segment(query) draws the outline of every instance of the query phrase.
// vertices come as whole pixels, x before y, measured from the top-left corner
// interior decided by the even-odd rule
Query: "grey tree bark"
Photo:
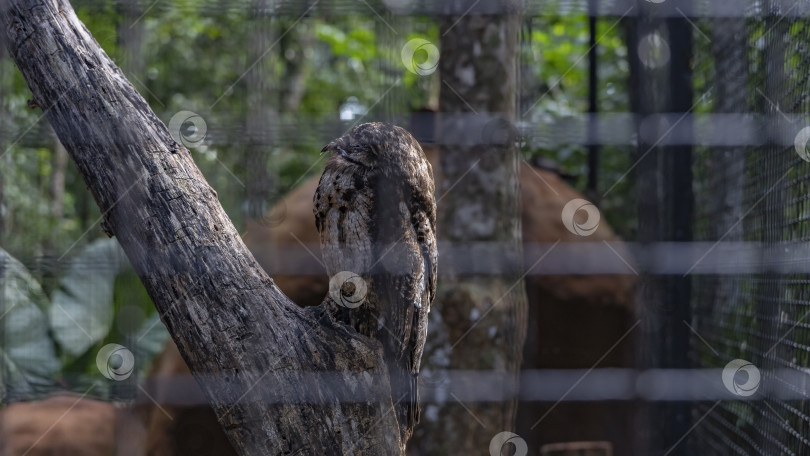
[[[420,439],[413,454],[485,454],[494,436],[503,431],[514,431],[519,372],[526,333],[528,308],[522,273],[523,266],[517,173],[518,163],[514,139],[517,41],[519,22],[519,5],[514,3],[509,14],[485,15],[472,10],[469,14],[444,16],[440,29],[440,71],[439,128],[443,145],[440,162],[441,181],[437,187],[440,239],[445,243],[490,243],[500,263],[502,275],[463,276],[451,268],[466,261],[491,261],[487,258],[461,259],[443,258],[443,272],[431,317],[430,357],[423,362],[431,373],[445,369],[491,371],[502,379],[504,400],[497,402],[464,402],[450,396],[444,404],[430,405],[418,430]]]
[[[170,133],[78,19],[67,0],[6,0],[0,9],[0,16],[9,52],[92,193],[103,214],[102,230],[118,238],[184,357],[207,396],[232,443],[242,455],[293,454],[398,454],[402,452],[391,402],[389,382],[380,344],[331,321],[320,307],[301,309],[283,295],[249,252],[186,148],[172,140]]]

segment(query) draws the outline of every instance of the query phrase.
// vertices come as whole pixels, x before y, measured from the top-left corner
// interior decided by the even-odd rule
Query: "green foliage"
[[[2,376],[0,383],[0,403],[17,398],[30,396],[49,384],[53,383],[60,367],[53,344],[48,335],[46,312],[48,308],[47,298],[39,284],[21,263],[0,248],[0,292],[4,298],[0,302],[0,334],[3,338],[0,347],[0,372]]]
[[[59,282],[60,286],[51,293],[50,322],[54,337],[67,355],[74,357],[79,356],[104,338],[110,330],[113,318],[112,312],[113,288],[116,277],[129,267],[129,263],[118,242],[113,239],[100,239],[90,244],[69,261],[64,268]]]
[[[253,170],[246,156],[259,151],[266,157],[270,205],[294,185],[319,172],[322,162],[319,153],[325,139],[341,134],[351,123],[338,123],[337,111],[348,97],[355,97],[370,110],[364,120],[391,118],[406,119],[410,110],[436,106],[442,78],[438,72],[426,77],[409,72],[401,62],[401,48],[409,39],[423,38],[439,46],[439,26],[436,18],[395,16],[382,23],[376,15],[332,15],[325,7],[300,18],[296,14],[264,15],[248,8],[245,2],[223,8],[221,2],[199,1],[176,6],[157,5],[140,17],[125,15],[115,2],[75,2],[78,15],[108,54],[122,67],[132,83],[166,124],[176,112],[187,110],[200,114],[208,129],[204,147],[191,149],[195,160],[218,194],[222,205],[241,232],[245,224],[248,179]],[[111,269],[95,281],[116,281],[102,291],[84,292],[99,286],[90,275],[72,293],[62,274],[71,269],[64,254],[82,251],[103,236],[98,226],[101,215],[72,161],[67,164],[61,214],[54,210],[55,145],[40,109],[26,108],[31,95],[21,75],[7,58],[0,59],[0,131],[14,133],[0,135],[0,172],[2,183],[0,245],[31,268],[31,279],[40,282],[44,294],[97,331],[88,335],[70,332],[71,324],[52,324],[61,311],[40,307],[51,316],[51,336],[62,373],[94,373],[93,353],[105,343],[130,338],[148,328],[161,328],[151,302],[135,274],[122,272],[120,260],[111,253]],[[545,16],[532,19],[531,31],[523,34],[519,57],[521,68],[521,118],[536,127],[581,115],[587,108],[588,19],[583,16]],[[598,23],[600,72],[599,99],[601,112],[627,112],[627,53],[618,24],[611,18]],[[599,190],[603,192],[618,181],[616,188],[600,204],[605,217],[623,236],[633,235],[635,207],[628,202],[629,179],[620,177],[629,166],[629,148],[603,147]],[[523,151],[526,158],[541,154],[560,162],[567,171],[585,176],[587,149],[569,145],[550,149],[527,146]],[[259,111],[267,120],[266,139],[253,144],[242,127],[254,120]],[[159,348],[158,337],[147,336],[142,343],[150,354]],[[141,42],[126,42],[123,33],[140,29]],[[577,184],[581,191],[586,181],[582,177]],[[287,125],[300,126],[293,133]]]
[[[209,134],[204,148],[191,150],[237,227],[244,225],[245,185],[249,171],[245,157],[243,130],[236,129],[252,115],[252,97],[273,110],[273,122],[320,125],[334,120],[339,107],[351,95],[371,110],[368,120],[393,111],[402,113],[434,104],[441,75],[420,76],[407,71],[400,61],[401,46],[412,38],[424,38],[438,45],[440,38],[437,20],[424,17],[395,17],[392,31],[374,15],[309,16],[296,20],[288,15],[277,17],[257,15],[251,8],[214,8],[206,2],[196,2],[183,7],[154,8],[140,18],[127,17],[112,3],[86,5],[79,1],[77,12],[107,53],[125,69],[143,67],[143,74],[127,74],[165,123],[180,110],[196,111],[206,122]],[[24,258],[45,255],[61,256],[84,231],[90,229],[88,241],[100,234],[94,223],[100,215],[72,163],[67,167],[64,212],[57,220],[50,214],[53,151],[51,146],[27,147],[27,143],[43,141],[23,136],[0,161],[6,175],[15,177],[4,182],[3,210],[6,226],[1,243],[11,252]],[[523,74],[521,111],[530,122],[541,125],[583,114],[587,107],[587,82],[588,18],[568,15],[533,17],[529,34],[524,33],[520,57]],[[302,129],[295,137],[273,138],[265,145],[271,204],[293,185],[320,171],[319,154],[325,132]],[[612,17],[598,22],[599,100],[601,112],[627,112],[627,53],[618,23]],[[600,191],[620,182],[601,205],[609,221],[622,233],[629,234],[634,221],[630,211],[620,211],[627,195],[627,179],[619,179],[629,164],[627,148],[602,148]],[[4,59],[0,76],[5,90],[2,103],[12,117],[4,120],[10,131],[23,131],[27,125],[41,125],[39,110],[24,109],[29,94],[19,73]],[[569,172],[585,176],[587,152],[583,146],[567,145],[552,149],[526,148],[526,157],[542,154],[560,162]],[[264,76],[265,94],[249,93],[247,68],[259,69]],[[283,99],[298,82],[305,88],[293,111],[283,110]],[[141,28],[142,41],[136,46],[122,42],[118,29]],[[264,46],[253,44],[257,30],[265,29]]]
[[[587,16],[545,16],[531,19],[529,39],[521,51],[522,68],[528,73],[522,76],[525,82],[524,93],[528,93],[520,112],[536,126],[542,126],[580,117],[588,111],[588,75],[589,25]],[[601,146],[598,188],[597,195],[586,195],[598,198],[602,214],[618,234],[625,238],[633,238],[636,224],[635,205],[627,203],[634,200],[631,195],[631,177],[624,174],[631,164],[629,147]],[[627,80],[629,73],[626,45],[622,36],[623,28],[615,18],[608,18],[597,21],[598,92],[597,96],[600,115],[629,111]],[[558,161],[565,170],[580,177],[576,184],[579,190],[584,192],[586,183],[588,148],[576,145],[565,145],[551,149],[526,145],[523,149],[524,157],[529,158],[539,155]]]
[[[0,387],[0,403],[21,399],[29,399],[63,386],[86,390],[88,382],[98,386],[95,395],[104,395],[111,385],[98,370],[96,355],[103,346],[109,343],[123,344],[134,353],[137,368],[142,374],[169,337],[141,284],[137,280],[120,246],[114,239],[101,239],[92,243],[72,257],[58,278],[60,286],[48,297],[39,283],[19,261],[0,248],[0,288],[3,298],[0,302],[0,334],[4,337],[0,346],[0,371],[3,377]]]

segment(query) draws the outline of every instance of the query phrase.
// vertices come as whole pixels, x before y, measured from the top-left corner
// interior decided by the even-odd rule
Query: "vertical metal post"
[[[663,232],[663,240],[678,242],[689,242],[693,240],[693,227],[694,199],[692,183],[692,127],[691,116],[686,116],[674,131],[680,136],[690,140],[677,145],[663,148],[662,172],[665,186],[664,203],[669,209],[669,218]],[[671,54],[669,85],[669,111],[680,118],[684,114],[690,112],[694,103],[693,76],[691,65],[693,50],[693,26],[685,17],[672,15],[666,20]],[[663,367],[679,369],[689,368],[690,330],[684,322],[691,322],[691,277],[679,275],[668,276],[665,287],[669,290],[664,295],[670,302],[667,308],[672,309],[667,318],[666,330],[668,344],[664,347],[662,355]],[[670,447],[686,435],[691,424],[690,403],[679,401],[670,404],[669,413],[671,426],[665,436],[665,446]],[[682,440],[670,455],[688,454],[688,442]],[[683,11],[690,11],[690,0],[680,0],[680,6]]]
[[[689,141],[679,141],[680,145],[665,145],[672,135],[690,138],[692,133],[689,116],[680,118],[692,109],[694,96],[691,65],[693,31],[688,20],[676,13],[672,4],[655,4],[639,0],[637,4],[640,13],[628,34],[628,50],[631,73],[630,81],[631,105],[638,118],[639,147],[634,157],[637,162],[635,170],[638,204],[638,239],[639,243],[666,242],[687,242],[692,240],[693,201],[692,186],[692,147]],[[642,307],[645,347],[640,355],[643,368],[688,368],[690,333],[683,321],[691,321],[690,303],[691,279],[680,275],[655,275],[645,272],[641,278],[638,296]],[[652,424],[639,444],[639,453],[667,454],[673,456],[687,454],[688,442],[681,440],[690,427],[690,404],[685,401],[647,404],[642,412]],[[667,114],[682,120],[670,131],[655,129],[657,124],[650,117]],[[676,5],[683,11],[691,11],[688,0],[682,0]],[[660,59],[660,55],[669,55],[669,61]],[[654,265],[642,265],[646,270]]]

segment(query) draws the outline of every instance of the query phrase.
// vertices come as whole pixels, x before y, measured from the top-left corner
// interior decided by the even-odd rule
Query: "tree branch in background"
[[[487,15],[473,11],[462,16],[446,16],[442,18],[439,69],[442,81],[439,104],[442,144],[440,170],[441,182],[437,187],[440,238],[446,244],[487,243],[496,247],[498,254],[506,254],[499,267],[500,275],[463,275],[454,270],[455,266],[470,261],[486,261],[486,258],[444,258],[436,309],[432,312],[431,334],[446,333],[445,339],[429,339],[427,351],[441,355],[422,361],[429,370],[491,371],[502,378],[504,402],[465,403],[455,400],[436,405],[438,413],[421,424],[419,446],[427,454],[445,450],[453,454],[478,454],[498,432],[514,430],[519,373],[526,334],[528,305],[522,276],[523,262],[521,243],[514,121],[516,90],[516,65],[519,7],[513,4],[511,14]],[[428,437],[442,435],[441,443]]]

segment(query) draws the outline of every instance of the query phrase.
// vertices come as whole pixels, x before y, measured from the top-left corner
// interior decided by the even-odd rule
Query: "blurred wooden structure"
[[[111,456],[115,454],[117,413],[115,405],[91,399],[71,393],[63,393],[39,401],[14,403],[0,411],[0,456]]]

